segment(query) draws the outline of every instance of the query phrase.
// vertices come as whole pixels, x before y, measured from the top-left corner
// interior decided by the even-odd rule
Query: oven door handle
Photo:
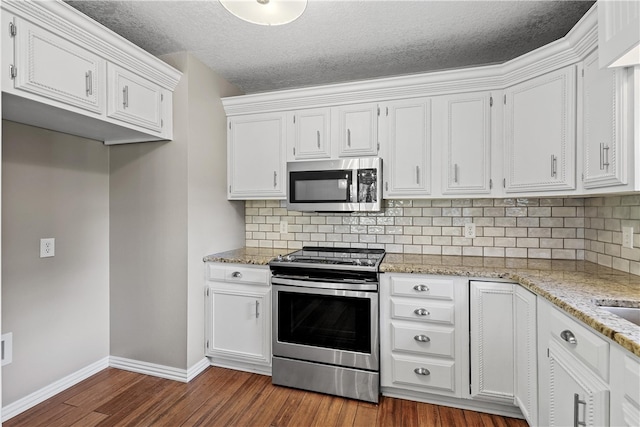
[[[271,280],[272,285],[276,285],[293,286],[310,288],[343,290],[366,291],[378,292],[378,283],[350,283],[346,282],[342,283],[299,280],[276,277],[272,277]]]

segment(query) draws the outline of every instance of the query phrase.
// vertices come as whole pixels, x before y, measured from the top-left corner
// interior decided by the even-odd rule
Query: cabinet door
[[[382,106],[386,116],[382,119],[381,130],[384,136],[385,152],[383,168],[384,180],[384,197],[424,197],[431,193],[430,165],[431,161],[431,102],[428,98],[389,103]]]
[[[161,131],[163,126],[162,111],[163,96],[161,87],[139,76],[113,64],[108,64],[107,70],[108,82],[108,116],[113,118],[157,132]]]
[[[98,56],[75,44],[20,18],[16,18],[16,44],[15,55],[16,67],[15,88],[88,111],[99,114],[104,113],[104,85],[105,61]]]
[[[215,284],[209,288],[209,320],[211,324],[209,330],[207,354],[213,357],[217,356],[245,362],[265,364],[270,363],[270,345],[269,334],[270,322],[266,314],[270,309],[269,300],[266,293],[259,291],[253,292],[232,290],[227,288],[218,288]]]
[[[527,81],[506,89],[505,122],[505,168],[506,180],[505,191],[509,193],[575,189],[575,129],[576,121],[575,104],[576,100],[575,79],[575,67],[571,66]]]
[[[229,199],[284,199],[286,194],[285,183],[286,163],[284,157],[285,113],[270,113],[242,116],[236,116],[229,118],[228,129],[228,175]]]
[[[437,134],[437,140],[443,145],[442,172],[442,188],[443,194],[490,194],[491,110],[491,94],[487,92],[442,97],[434,100],[434,129]]]
[[[625,110],[624,105],[625,101],[623,83],[624,70],[618,69],[598,68],[598,52],[596,51],[587,57],[584,62],[583,90],[584,94],[583,115],[583,179],[585,188],[597,188],[616,185],[626,184],[627,180],[626,159],[626,134],[621,115]]]
[[[378,116],[378,106],[374,103],[368,103],[336,107],[332,109],[332,120],[333,136],[338,143],[340,157],[351,157],[377,155],[378,153],[377,120]]]
[[[538,425],[537,413],[538,409],[537,364],[537,334],[536,295],[520,286],[514,286],[514,311],[515,315],[514,334],[515,345],[514,345],[515,379],[514,388],[515,400],[529,424],[533,426]]]
[[[298,111],[294,113],[294,129],[295,127],[293,155],[295,159],[305,159],[326,158],[330,157],[330,108],[322,108],[320,109],[311,109]]]
[[[470,337],[471,359],[471,392],[472,398],[510,404],[514,404],[514,382],[513,299],[514,285],[505,283],[470,281]]]
[[[597,426],[609,426],[609,392],[604,384],[597,380],[595,376],[569,355],[556,343],[552,341],[549,344],[549,380],[548,384],[549,408],[548,417],[550,426],[565,426],[574,425]]]
[[[609,66],[622,67],[633,65],[640,65],[640,30],[640,3],[636,0],[617,0],[613,1],[598,1],[598,47],[601,53],[599,64],[601,68]]]

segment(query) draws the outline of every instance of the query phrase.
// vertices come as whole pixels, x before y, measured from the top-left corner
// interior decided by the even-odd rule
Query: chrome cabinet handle
[[[241,272],[237,271],[236,271],[232,273],[232,277],[235,278],[242,278],[242,276]]]
[[[421,368],[415,368],[414,371],[417,375],[427,376],[430,375],[430,371],[428,369],[420,367]]]
[[[458,183],[458,164],[454,164],[454,183]]]
[[[424,335],[416,335],[415,337],[414,335],[414,340],[420,342],[427,343],[425,342],[430,342],[430,338],[428,336]]]
[[[610,147],[607,145],[602,144],[603,146],[602,151],[603,149],[603,169],[607,168],[610,166],[609,159],[609,151]]]
[[[277,171],[274,171],[273,176],[273,185],[275,189],[277,186]]]
[[[586,406],[586,401],[582,400],[580,400],[578,393],[574,394],[574,424],[573,422],[574,427],[585,426],[586,426],[586,422],[584,421],[579,421],[579,405],[582,404]]]
[[[600,170],[603,170],[604,168],[604,143],[600,143]]]
[[[423,308],[419,308],[419,309],[414,310],[414,313],[419,316],[426,316],[430,315],[429,311]]]
[[[574,345],[578,344],[577,343],[577,339],[576,339],[574,334],[569,330],[565,330],[560,333],[560,337],[568,343]]]
[[[347,143],[348,147],[351,147],[351,133],[350,129],[347,129]]]
[[[386,181],[385,184],[385,190],[388,191],[389,191],[388,181]]]
[[[419,184],[420,184],[420,167],[418,166],[416,166],[416,183]]]
[[[259,312],[259,302],[257,299],[256,302],[255,313],[256,319],[259,318],[260,313]]]
[[[128,99],[128,85],[125,85],[123,89],[123,108],[128,108],[129,104]]]
[[[551,175],[552,177],[556,177],[557,175],[557,156],[553,155],[551,155]]]
[[[416,291],[421,292],[427,292],[429,291],[429,287],[425,285],[421,284],[417,285],[416,285],[412,288]]]
[[[320,132],[318,129],[317,134],[317,147],[319,148],[321,147],[320,140]]]
[[[85,73],[85,77],[86,95],[88,96],[93,94],[92,85],[92,71],[90,70]]]

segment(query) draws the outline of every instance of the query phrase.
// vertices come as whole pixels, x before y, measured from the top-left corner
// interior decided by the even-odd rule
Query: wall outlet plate
[[[467,238],[475,238],[476,236],[476,227],[475,223],[468,223],[464,225],[464,237]]]
[[[622,246],[626,248],[633,248],[633,238],[634,240],[633,233],[634,235],[633,227],[622,227]]]
[[[42,238],[44,239],[40,239],[40,258],[51,257],[55,256],[55,238]]]

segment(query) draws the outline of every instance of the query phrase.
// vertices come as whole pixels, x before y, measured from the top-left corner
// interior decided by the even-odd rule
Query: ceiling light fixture
[[[226,10],[237,17],[248,22],[261,25],[281,25],[289,23],[300,17],[306,8],[307,4],[307,0],[219,0]]]

